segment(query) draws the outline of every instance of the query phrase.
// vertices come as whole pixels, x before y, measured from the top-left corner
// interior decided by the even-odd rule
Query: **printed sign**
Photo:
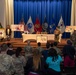
[[[43,43],[47,43],[47,36],[42,35],[38,35],[37,38],[37,44],[39,42]]]
[[[76,31],[76,26],[66,26],[65,32],[71,32],[72,33],[75,29]]]
[[[20,24],[16,24],[18,25],[11,25],[12,32],[13,31],[24,31],[24,25]]]

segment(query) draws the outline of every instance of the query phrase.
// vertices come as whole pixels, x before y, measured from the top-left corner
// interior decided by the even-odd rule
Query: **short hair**
[[[41,46],[41,43],[40,42],[36,43],[39,45],[37,46]]]
[[[28,39],[27,44],[30,44],[30,41]]]
[[[50,48],[50,43],[48,41],[46,44],[46,48]]]
[[[17,47],[16,51],[15,54],[16,52],[16,57],[19,57],[20,53],[21,53],[22,49],[21,47]]]
[[[67,40],[67,44],[72,45],[72,44],[71,40]]]
[[[7,54],[11,56],[15,54],[15,52],[11,50],[9,50],[8,49]]]
[[[50,45],[52,48],[54,44],[52,43]]]
[[[8,47],[6,43],[3,43],[1,46],[1,51],[6,51]]]
[[[54,42],[54,46],[57,46],[59,44],[56,42]]]
[[[7,43],[8,48],[11,44],[12,43]]]

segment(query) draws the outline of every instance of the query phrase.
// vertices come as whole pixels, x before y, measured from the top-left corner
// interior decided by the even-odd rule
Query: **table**
[[[35,40],[39,42],[38,40],[40,40],[37,38],[42,38],[42,40],[45,39],[45,40],[41,42],[45,42],[51,40],[55,40],[55,35],[53,34],[28,34],[22,33],[23,42],[27,41],[28,40]],[[62,35],[60,33],[59,38],[59,42],[61,42],[61,37]]]

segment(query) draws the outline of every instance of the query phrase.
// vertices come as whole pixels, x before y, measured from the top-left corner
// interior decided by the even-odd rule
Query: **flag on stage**
[[[52,22],[50,26],[49,24],[49,33],[52,34],[53,34],[56,27],[55,24],[55,20],[53,15],[52,18]]]
[[[64,21],[63,20],[62,15],[59,21],[58,26],[62,34],[63,32],[64,34],[65,28]]]
[[[40,34],[42,31],[42,25],[41,27],[40,22],[38,18],[36,18],[36,20],[34,28],[35,33],[39,32]]]
[[[30,16],[28,21],[26,25],[27,27],[27,29],[29,33],[33,33],[34,31],[34,24],[33,24],[31,16]]]
[[[44,23],[42,25],[42,30],[43,32],[47,32],[48,34],[48,29],[49,31],[48,26],[48,25],[46,17],[45,16]]]
[[[24,21],[24,20],[23,16],[19,24],[21,26],[19,27],[24,27],[24,31],[27,31],[27,28]]]
[[[24,19],[23,16],[19,24],[24,25],[25,25]]]

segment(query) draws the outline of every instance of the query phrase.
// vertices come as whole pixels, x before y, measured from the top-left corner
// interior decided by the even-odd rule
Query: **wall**
[[[0,0],[0,21],[3,27],[5,28],[5,0]]]

